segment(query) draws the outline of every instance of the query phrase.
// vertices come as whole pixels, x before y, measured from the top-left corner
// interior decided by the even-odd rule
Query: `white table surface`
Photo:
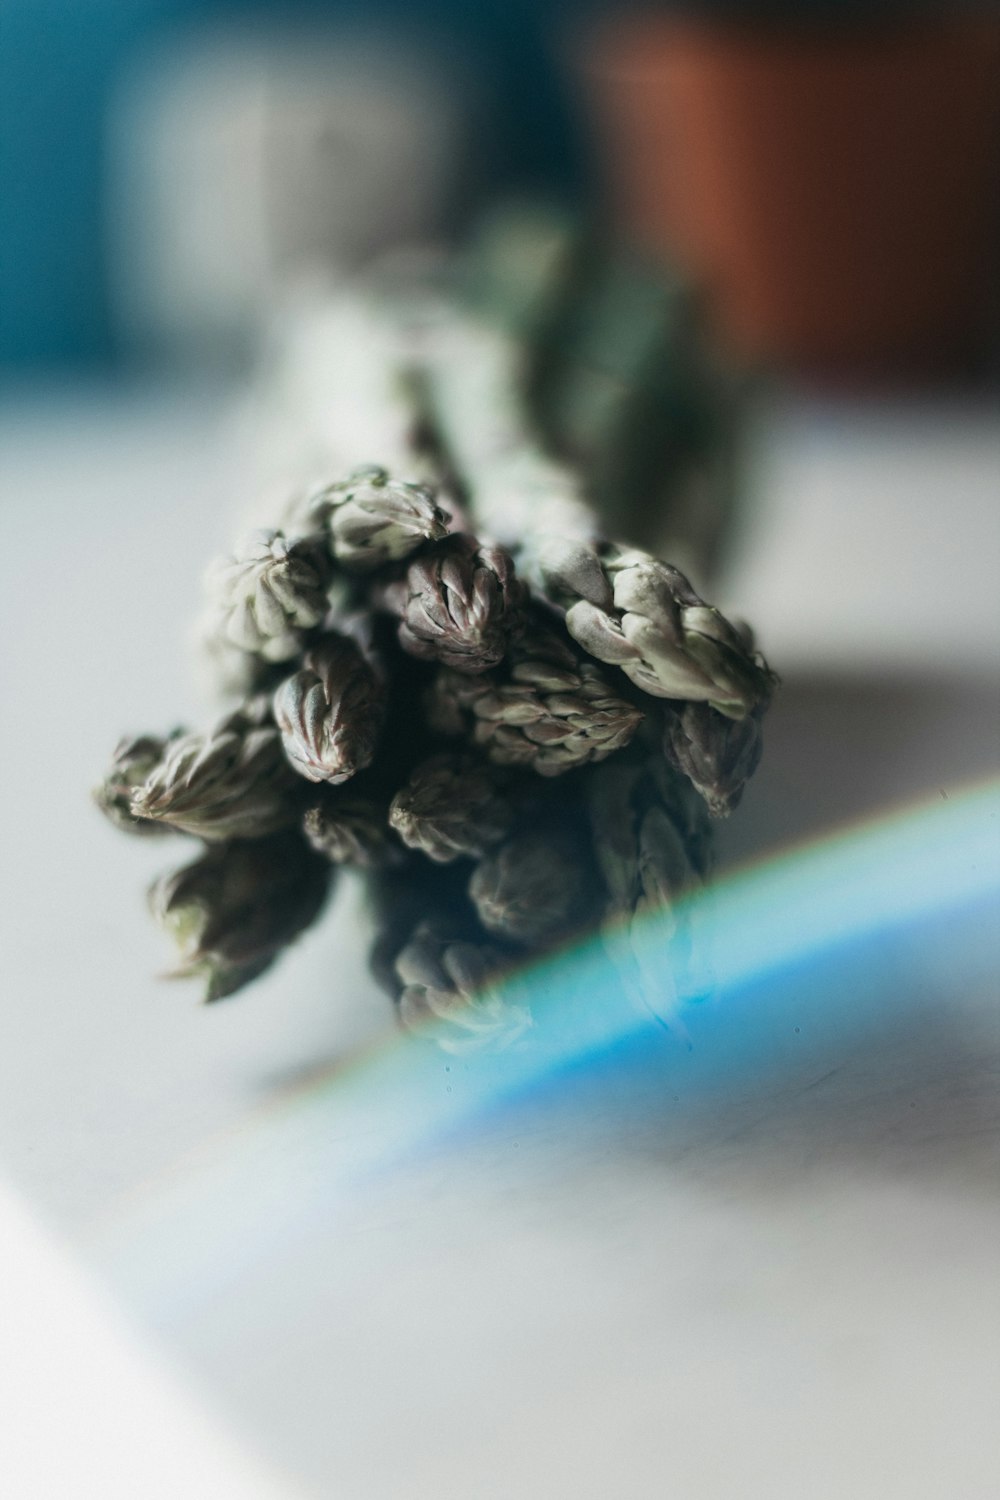
[[[955,992],[947,973],[901,965],[913,1006],[889,1027],[835,1040],[796,1075],[753,1082],[671,1112],[639,1112],[593,1082],[583,1117],[567,1095],[548,1108],[517,1109],[354,1195],[304,1236],[179,1310],[148,1295],[132,1296],[129,1315],[241,1436],[306,1492],[346,1498],[634,1496],[995,1496],[1000,1452],[993,1418],[1000,1389],[1000,1160],[997,1153],[998,994],[990,981]],[[154,979],[170,956],[143,911],[142,888],[164,863],[164,848],[126,840],[102,824],[86,797],[120,731],[172,725],[196,712],[184,642],[203,563],[228,540],[249,474],[226,393],[10,401],[0,411],[0,697],[3,713],[0,825],[3,831],[0,1170],[63,1241],[111,1275],[130,1224],[248,1138],[260,1142],[324,1071],[392,1031],[387,1006],[366,976],[351,894],[283,965],[236,1002],[203,1011],[184,988]],[[747,533],[718,598],[750,616],[786,682],[771,717],[764,768],[721,840],[726,858],[740,861],[920,794],[949,794],[996,768],[1000,432],[989,410],[923,406],[874,409],[783,400],[766,416]],[[163,1286],[176,1246],[163,1244]]]

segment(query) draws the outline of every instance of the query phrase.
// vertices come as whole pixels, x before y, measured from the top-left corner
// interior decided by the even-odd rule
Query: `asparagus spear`
[[[501,843],[479,862],[469,881],[469,895],[486,930],[510,942],[533,948],[545,947],[563,939],[585,926],[596,910],[597,890],[590,853],[577,827],[547,825],[523,830]]]
[[[621,668],[644,692],[668,699],[708,702],[725,715],[741,719],[771,694],[772,676],[734,627],[696,593],[682,572],[646,554],[606,543],[576,473],[543,453],[519,402],[523,353],[509,339],[467,317],[443,313],[414,335],[413,360],[419,371],[419,386],[442,441],[465,484],[475,520],[511,550],[521,576],[564,610],[567,630],[592,656]]]
[[[707,873],[707,822],[692,785],[715,814],[733,807],[759,756],[759,726],[776,681],[748,638],[701,598],[678,569],[602,536],[580,473],[544,452],[521,408],[527,349],[450,307],[423,301],[385,316],[363,300],[335,304],[292,382],[304,409],[286,417],[334,479],[301,492],[283,529],[260,530],[217,574],[213,653],[235,658],[240,681],[263,687],[268,673],[284,670],[286,679],[205,734],[122,745],[97,800],[122,827],[177,827],[214,842],[200,860],[157,886],[153,908],[181,940],[184,970],[205,975],[213,998],[249,982],[317,911],[334,864],[359,864],[382,894],[377,967],[397,998],[403,1024],[442,1023],[453,1048],[506,1043],[525,1032],[531,1016],[496,990],[495,978],[604,913],[607,940],[636,993],[661,1012],[669,1006],[661,949],[642,939],[646,912],[673,918],[669,964],[688,962],[682,894]],[[458,489],[471,500],[479,536],[458,504]],[[647,757],[652,733],[664,735],[657,759]]]

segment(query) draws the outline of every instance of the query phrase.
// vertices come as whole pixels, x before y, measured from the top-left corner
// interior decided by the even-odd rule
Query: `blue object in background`
[[[0,21],[0,365],[7,373],[72,366],[111,366],[116,360],[104,245],[104,140],[107,108],[121,81],[149,50],[176,32],[223,22],[247,27],[301,21],[405,23],[409,31],[425,30],[431,44],[436,33],[462,45],[491,86],[498,118],[482,187],[514,185],[542,189],[571,190],[580,178],[574,133],[546,36],[556,6],[493,0],[470,7],[464,0],[385,0],[376,6],[352,0],[307,0],[307,4],[248,4],[246,0],[5,0]]]
[[[105,109],[118,78],[166,18],[194,10],[185,0],[28,0],[6,0],[0,58],[0,360],[7,365],[44,365],[109,359],[111,340],[103,259],[102,162]]]

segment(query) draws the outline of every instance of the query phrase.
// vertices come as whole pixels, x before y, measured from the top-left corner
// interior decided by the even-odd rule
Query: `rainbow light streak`
[[[725,1081],[729,1068],[792,1067],[791,1032],[814,1037],[864,1032],[873,992],[843,977],[844,954],[854,952],[857,974],[879,970],[878,1011],[910,1004],[913,996],[898,967],[901,943],[919,945],[934,933],[951,985],[958,987],[996,969],[1000,881],[1000,780],[830,837],[729,877],[687,904],[702,950],[710,952],[711,998],[705,969],[692,968],[682,989],[673,1035],[626,998],[603,943],[597,938],[539,964],[507,987],[519,1002],[529,998],[538,1021],[526,1044],[497,1055],[452,1057],[400,1035],[265,1108],[239,1135],[225,1139],[192,1173],[148,1188],[91,1246],[117,1289],[156,1325],[181,1321],[267,1259],[345,1210],[346,1190],[456,1135],[545,1082],[554,1088],[582,1066],[599,1071],[626,1055],[650,1056],[689,1089]],[[641,937],[650,954],[664,952],[664,926],[651,917]]]

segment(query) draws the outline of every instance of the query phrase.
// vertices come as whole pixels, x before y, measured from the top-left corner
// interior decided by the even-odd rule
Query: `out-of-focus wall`
[[[548,26],[559,0],[410,0],[293,0],[4,0],[0,42],[0,369],[114,363],[120,356],[114,332],[106,239],[107,121],[112,102],[128,79],[152,52],[176,37],[225,24],[252,37],[260,28],[323,21],[339,27],[357,21],[395,36],[401,28],[464,50],[493,114],[477,144],[482,189],[515,185],[542,189],[567,188],[578,176],[577,150],[558,73],[547,42]]]

